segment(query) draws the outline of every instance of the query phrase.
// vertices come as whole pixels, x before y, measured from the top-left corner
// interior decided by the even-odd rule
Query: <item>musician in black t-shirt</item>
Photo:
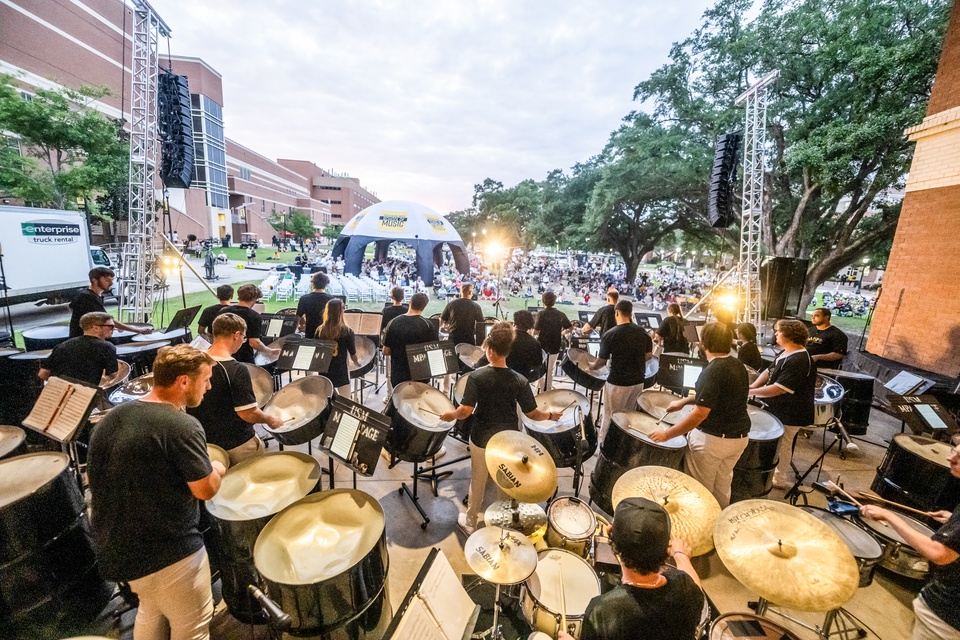
[[[39,379],[46,380],[52,376],[73,378],[98,387],[103,374],[111,375],[117,372],[119,368],[116,347],[106,340],[114,334],[115,326],[113,316],[104,312],[91,312],[83,315],[79,320],[83,335],[68,340],[56,346],[48,359],[44,361],[38,373]]]
[[[543,351],[540,342],[529,333],[535,323],[531,312],[524,310],[518,310],[513,314],[514,326],[514,340],[506,360],[507,366],[525,377],[529,382],[533,383],[543,369],[544,364]]]
[[[230,305],[235,291],[233,287],[228,284],[217,286],[216,293],[218,300],[218,304],[209,306],[202,310],[198,320],[198,334],[203,337],[212,344],[213,340],[212,329],[212,324],[214,320],[225,307]]]
[[[848,349],[848,338],[844,332],[830,323],[831,313],[829,309],[823,308],[816,308],[813,313],[811,319],[813,326],[809,331],[809,337],[806,344],[806,348],[819,368],[839,369]]]
[[[685,471],[710,490],[723,509],[729,504],[734,467],[748,444],[750,419],[746,409],[749,385],[747,371],[741,362],[730,356],[733,339],[732,331],[724,324],[713,322],[704,327],[701,339],[701,351],[705,351],[708,363],[697,379],[694,396],[672,402],[667,408],[667,412],[677,411],[689,404],[695,403],[695,409],[675,425],[664,430],[652,432],[648,437],[655,442],[664,442],[676,436],[687,434],[688,448],[685,459]]]
[[[484,321],[483,311],[479,304],[473,300],[473,284],[462,284],[460,293],[460,297],[448,303],[441,314],[441,321],[445,326],[450,340],[454,345],[465,343],[472,345],[477,345],[477,324]]]
[[[395,318],[408,312],[408,306],[403,303],[405,292],[402,287],[393,287],[390,292],[391,304],[385,306],[381,313],[382,315],[380,329],[379,333],[380,337],[380,342],[382,345],[385,334],[385,330],[388,324]],[[393,386],[390,374],[391,364],[389,357],[385,357],[387,395],[385,399],[388,399],[393,390]]]
[[[778,465],[774,483],[777,488],[786,488],[786,481],[783,476],[789,468],[799,429],[813,424],[815,417],[814,407],[817,373],[816,366],[805,347],[808,336],[806,326],[799,320],[779,320],[775,326],[776,343],[784,349],[769,369],[760,374],[751,386],[751,393],[754,397],[763,399],[767,409],[783,423],[785,431],[778,444]]]
[[[385,330],[382,350],[384,355],[391,358],[391,381],[394,386],[407,381],[411,380],[411,375],[406,350],[407,345],[438,341],[438,328],[426,318],[422,317],[422,313],[430,300],[425,293],[416,293],[411,298],[408,312],[393,319]]]
[[[252,308],[262,296],[262,292],[256,285],[249,284],[241,286],[237,291],[238,304],[221,308],[220,314],[227,313],[232,313],[238,316],[244,321],[246,328],[246,340],[233,356],[237,361],[255,364],[255,354],[259,353],[274,359],[279,356],[279,349],[271,349],[260,340],[262,324],[260,314],[256,312]]]
[[[593,365],[594,370],[602,368],[610,361],[610,372],[604,387],[604,400],[600,436],[601,440],[605,437],[614,412],[625,411],[636,411],[638,398],[643,389],[645,374],[646,362],[652,358],[653,343],[647,332],[632,321],[633,305],[629,300],[622,300],[616,303],[615,310],[616,326],[604,333],[599,346],[598,359]]]
[[[333,384],[339,395],[347,399],[352,399],[349,374],[348,357],[355,365],[359,364],[356,348],[356,340],[354,332],[344,322],[344,305],[341,299],[334,298],[327,303],[324,313],[324,321],[317,332],[316,338],[334,342],[336,346],[326,376]]]
[[[538,409],[529,384],[525,378],[507,367],[506,362],[514,337],[513,328],[507,323],[497,323],[491,330],[483,345],[490,366],[479,369],[470,374],[460,406],[455,410],[446,412],[439,417],[442,422],[465,420],[474,414],[475,418],[470,437],[471,479],[467,512],[458,516],[458,526],[468,536],[476,530],[483,503],[488,475],[485,460],[485,448],[491,437],[502,430],[519,430],[517,407],[533,420],[559,420],[562,415],[559,411],[544,412]]]
[[[953,512],[945,511],[930,512],[926,515],[943,524],[930,538],[919,532],[890,510],[868,504],[860,510],[864,517],[885,521],[913,548],[931,563],[932,577],[913,602],[915,617],[912,640],[960,640],[960,609],[957,605],[960,600],[960,505]],[[960,445],[953,448],[947,459],[952,477],[960,479]]]
[[[298,330],[303,331],[306,338],[315,338],[317,330],[323,322],[323,315],[327,302],[334,297],[327,294],[325,290],[329,283],[329,278],[324,272],[318,272],[312,276],[313,291],[301,297],[298,303],[296,313],[298,317]]]
[[[594,329],[601,336],[617,324],[615,316],[615,307],[619,299],[619,291],[611,287],[606,294],[606,300],[607,304],[598,309],[589,323],[585,324],[582,328],[584,335],[588,335]]]
[[[537,338],[543,349],[548,355],[547,370],[544,385],[544,391],[552,390],[553,377],[558,357],[562,344],[562,335],[569,332],[572,326],[566,315],[554,308],[557,298],[556,294],[550,290],[542,294],[543,309],[537,315],[534,328],[537,334]]]
[[[689,353],[689,345],[683,331],[683,326],[684,322],[680,305],[675,303],[670,303],[667,308],[668,315],[657,330],[655,334],[656,339],[661,343],[664,352],[675,353]]]
[[[83,288],[69,305],[72,313],[70,322],[69,337],[77,337],[83,334],[83,330],[80,325],[80,318],[87,313],[99,312],[106,313],[103,303],[103,295],[111,291],[115,276],[114,271],[106,267],[94,267],[88,274],[90,284],[88,288]],[[129,326],[115,319],[114,323],[118,329],[141,334],[149,334],[153,329]]]
[[[742,323],[737,326],[736,333],[740,344],[738,348],[738,359],[746,366],[750,367],[759,373],[763,368],[763,363],[760,352],[756,343],[757,336],[756,327],[751,323]]]

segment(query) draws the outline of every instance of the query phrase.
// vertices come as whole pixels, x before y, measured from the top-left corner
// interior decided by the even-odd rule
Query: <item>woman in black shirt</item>
[[[356,366],[360,363],[356,354],[355,339],[355,333],[343,323],[344,303],[338,298],[333,298],[327,302],[323,317],[323,323],[317,330],[316,335],[317,339],[332,341],[337,343],[326,376],[330,379],[340,396],[347,398],[351,398],[350,381],[347,360],[348,353]]]
[[[756,344],[756,327],[751,323],[742,323],[737,326],[736,334],[741,343],[738,350],[738,358],[742,363],[758,372],[763,368],[763,364],[759,349]]]
[[[657,342],[661,344],[664,352],[679,353],[689,353],[689,345],[687,340],[683,333],[683,319],[681,307],[675,303],[671,303],[667,309],[668,315],[663,322],[655,334]]]

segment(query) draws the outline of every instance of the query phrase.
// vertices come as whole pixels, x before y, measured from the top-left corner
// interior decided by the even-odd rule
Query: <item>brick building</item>
[[[960,260],[956,260],[960,252],[960,9],[954,4],[926,116],[922,123],[905,131],[917,144],[906,188],[906,194],[884,281],[883,291],[878,303],[866,348],[869,353],[951,378],[960,377]]]

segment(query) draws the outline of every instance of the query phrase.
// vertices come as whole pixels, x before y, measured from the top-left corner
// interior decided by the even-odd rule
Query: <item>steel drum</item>
[[[65,325],[45,325],[24,330],[22,334],[24,345],[27,351],[32,351],[50,349],[69,339],[69,326]]]
[[[99,383],[99,388],[106,392],[111,390],[127,381],[131,372],[131,366],[126,362],[122,361],[118,361],[118,371],[112,375],[104,374]]]
[[[874,537],[861,527],[841,517],[826,510],[811,506],[801,506],[800,508],[820,520],[832,529],[849,548],[857,562],[860,572],[859,588],[871,585],[876,565],[880,562],[884,552]]]
[[[391,613],[387,587],[388,557],[383,509],[372,496],[357,490],[337,489],[309,495],[280,512],[266,525],[258,536],[254,550],[254,563],[267,593],[291,619],[290,633],[299,636],[318,636],[326,640],[380,639],[390,623]]]
[[[579,638],[586,607],[593,598],[600,595],[600,582],[594,570],[585,559],[567,550],[549,548],[539,552],[537,566],[533,574],[523,584],[521,591],[521,609],[524,617],[532,627],[554,638],[561,629],[561,615],[564,611],[568,628],[573,627],[571,634],[574,638]]]
[[[651,387],[656,383],[659,370],[659,357],[653,357],[645,363],[645,377],[642,388],[647,389]]]
[[[355,336],[355,342],[356,354],[360,364],[355,365],[350,357],[347,362],[349,373],[349,378],[354,379],[361,378],[371,371],[375,365],[377,349],[373,341],[369,337],[363,336]]]
[[[647,465],[653,465],[682,470],[682,463],[687,441],[686,436],[678,436],[663,443],[656,443],[649,439],[646,434],[666,427],[657,424],[654,418],[644,413],[631,412],[614,412],[605,440],[600,444],[600,455],[591,478],[589,490],[591,501],[608,514],[613,514],[611,494],[618,479],[629,469]]]
[[[581,462],[591,458],[596,451],[598,440],[598,434],[590,410],[590,401],[582,394],[573,390],[557,389],[536,396],[537,407],[542,411],[549,412],[564,410],[560,420],[554,422],[549,420],[541,421],[533,420],[522,414],[521,421],[527,433],[540,442],[553,458],[558,467],[572,467],[576,465],[579,451],[579,458]]]
[[[960,479],[952,476],[947,458],[952,450],[948,444],[936,441],[931,438],[909,434],[896,434],[893,439],[870,488],[883,498],[925,511],[947,510],[952,512],[960,502]]]
[[[837,407],[842,400],[845,392],[844,388],[833,379],[818,373],[816,380],[815,399],[815,413],[814,424],[820,426],[827,425],[836,417]]]
[[[119,405],[129,401],[141,399],[150,393],[153,387],[153,373],[147,374],[130,380],[114,391],[109,396],[109,402],[114,405]]]
[[[116,345],[127,344],[131,343],[134,337],[141,334],[134,332],[136,331],[115,329],[111,336],[107,340]],[[130,326],[143,329],[144,328],[152,330],[154,329],[154,325],[147,323],[126,323]]]
[[[468,442],[476,416],[472,414],[464,420],[458,420],[455,425],[454,432],[457,437]],[[467,381],[472,372],[468,372],[459,376],[455,385],[453,392],[453,397],[457,407],[461,404],[466,390]]]
[[[929,572],[929,563],[926,558],[907,544],[900,534],[885,522],[865,517],[859,513],[855,515],[856,521],[875,537],[883,548],[883,554],[879,564],[890,571],[906,577],[921,580],[926,578]],[[897,512],[898,516],[904,520],[910,527],[929,538],[933,535],[934,531],[918,521],[902,513]]]
[[[25,444],[26,432],[21,428],[9,425],[0,425],[0,459],[16,456],[27,452]]]
[[[763,497],[769,494],[772,489],[776,467],[778,463],[778,447],[780,439],[784,433],[782,422],[772,414],[749,404],[746,409],[751,422],[747,446],[734,468],[731,490],[731,502]]]
[[[52,353],[52,348],[36,350],[15,353],[8,356],[12,360],[46,360]]]
[[[208,455],[211,461],[218,461],[223,464],[225,471],[230,468],[230,464],[229,454],[221,447],[211,443],[206,443]]]
[[[266,431],[275,437],[280,444],[287,445],[305,444],[323,433],[326,421],[331,409],[330,402],[334,390],[332,382],[324,376],[309,375],[295,380],[274,394],[263,408],[264,412],[285,421],[280,428],[263,427]]]
[[[441,422],[438,415],[454,410],[454,406],[446,396],[434,387],[421,382],[407,381],[396,386],[390,403],[385,413],[393,419],[385,445],[388,452],[398,459],[409,462],[423,462],[435,455],[442,445],[448,433],[454,426],[454,422]]]
[[[156,331],[146,334],[137,334],[130,340],[134,343],[143,342],[169,341],[173,344],[179,344],[185,342],[188,332],[186,328],[182,328],[167,332]]]
[[[243,462],[230,468],[223,477],[220,489],[214,497],[206,502],[206,508],[217,530],[220,575],[224,600],[231,614],[237,619],[247,623],[264,623],[267,619],[260,606],[248,593],[247,586],[259,582],[253,559],[254,546],[260,532],[276,513],[316,490],[321,476],[320,465],[313,457],[298,452],[273,452]]]
[[[564,549],[572,552],[583,558],[588,558],[592,550],[592,543],[597,527],[597,518],[587,503],[575,497],[567,497],[556,498],[551,502],[547,512],[547,527],[544,539],[549,547]]]
[[[562,370],[569,376],[574,383],[592,391],[597,391],[603,388],[609,373],[609,364],[595,371],[589,367],[598,360],[585,351],[577,348],[569,348],[566,353],[561,365]]]
[[[111,590],[99,574],[83,496],[68,457],[60,452],[42,452],[0,460],[0,635],[11,637],[26,629],[50,629],[62,623],[76,624],[93,620],[109,600]]]
[[[461,371],[472,371],[478,368],[478,364],[485,356],[485,352],[483,348],[469,343],[459,343],[454,347],[462,366]]]
[[[669,404],[682,398],[672,393],[666,391],[652,390],[647,390],[642,392],[638,398],[638,405],[640,410],[658,420],[662,419],[663,423],[673,426],[686,417],[695,409],[694,405],[688,405],[675,412],[667,413],[666,409]]]
[[[277,350],[277,355],[265,355],[257,351],[254,356],[254,363],[258,366],[265,368],[269,372],[273,372],[275,364],[279,358],[279,353],[287,341],[294,342],[302,339],[298,334],[288,334],[277,339],[271,342],[269,348]]]
[[[256,365],[248,363],[241,363],[246,367],[249,373],[254,393],[258,407],[264,407],[269,401],[273,395],[274,391],[274,385],[273,376],[264,369]]]
[[[0,353],[0,396],[3,400],[0,404],[0,423],[15,425],[21,424],[31,411],[44,386],[43,381],[38,378],[40,360],[25,359],[19,358],[24,352],[18,349],[2,349]]]
[[[158,342],[140,343],[133,342],[117,346],[117,355],[119,359],[130,363],[132,370],[134,376],[144,375],[150,371],[156,356],[160,348],[171,345],[171,341],[156,341]]]
[[[839,370],[822,369],[821,372],[836,380],[846,390],[840,406],[844,425],[850,435],[865,435],[868,429],[873,399],[875,377],[859,373]]]

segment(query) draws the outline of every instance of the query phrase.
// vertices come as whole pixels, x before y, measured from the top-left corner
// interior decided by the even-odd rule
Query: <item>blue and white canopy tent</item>
[[[372,242],[376,243],[375,260],[386,261],[389,244],[400,241],[416,250],[417,272],[427,286],[433,285],[434,265],[442,261],[443,245],[447,245],[452,255],[456,269],[462,274],[469,275],[469,259],[462,239],[447,219],[428,207],[414,202],[393,200],[375,204],[357,214],[345,227],[333,246],[332,255],[334,259],[342,257],[345,263],[345,272],[359,276],[366,246]]]

